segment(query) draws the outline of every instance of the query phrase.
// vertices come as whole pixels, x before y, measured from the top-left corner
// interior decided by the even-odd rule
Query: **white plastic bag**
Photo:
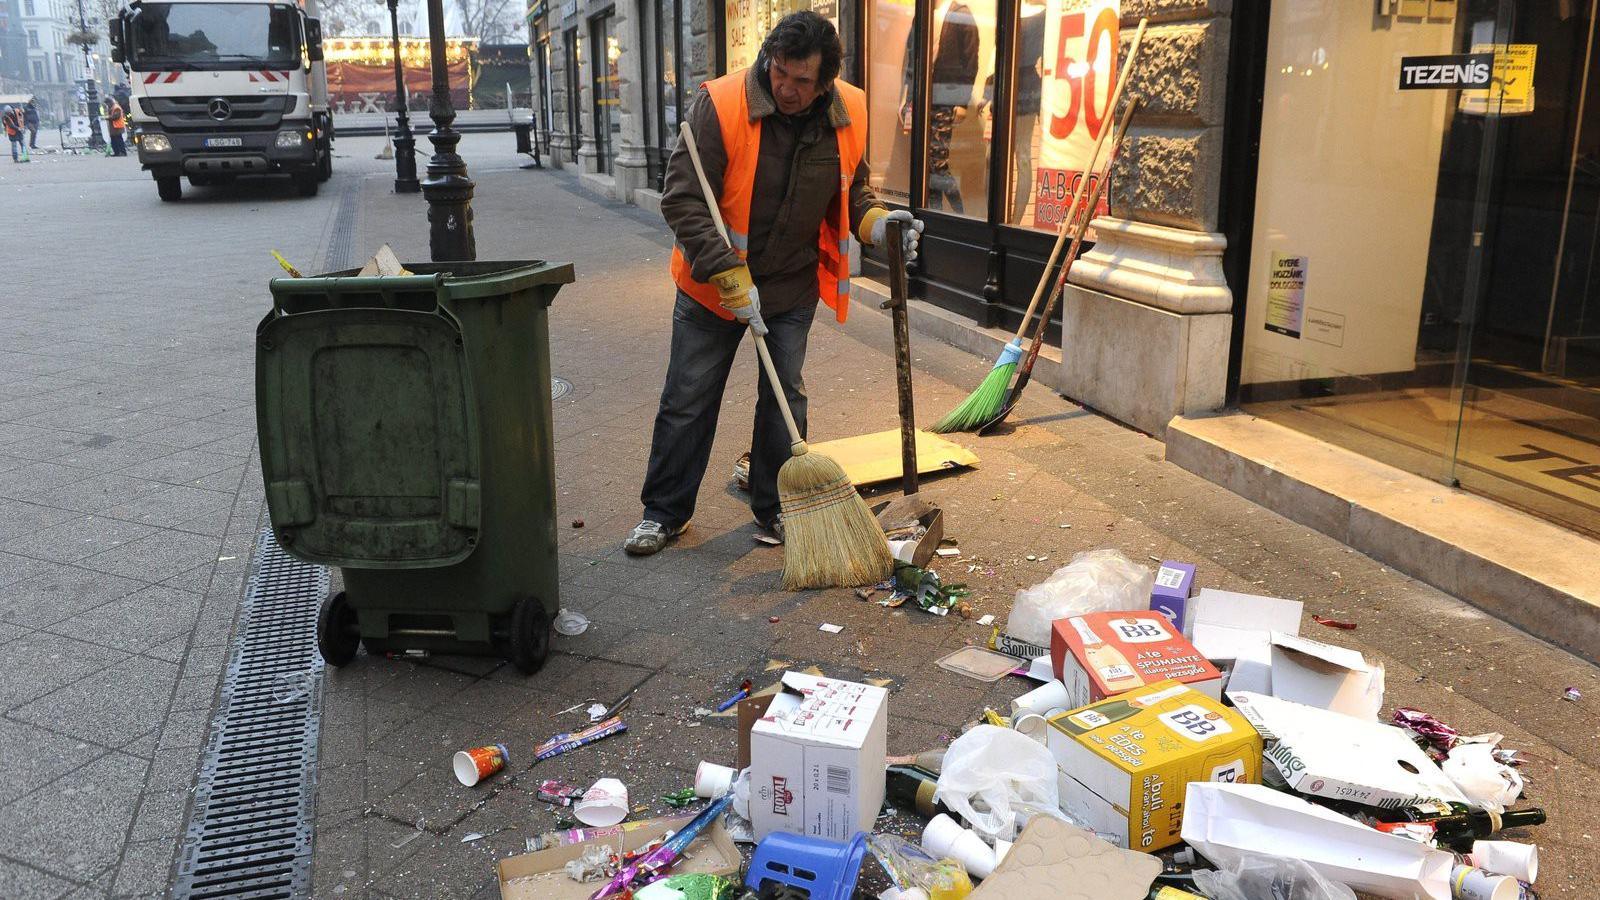
[[[1523,782],[1519,772],[1493,759],[1495,745],[1488,743],[1463,743],[1450,750],[1447,758],[1441,765],[1442,771],[1474,805],[1497,814],[1522,795]]]
[[[1045,647],[1049,647],[1051,625],[1055,620],[1098,611],[1128,611],[1148,609],[1155,574],[1147,567],[1137,564],[1116,550],[1096,550],[1078,553],[1069,564],[1058,569],[1042,583],[1017,592],[1005,629],[1006,633],[1017,640]]]
[[[1356,894],[1348,886],[1328,880],[1303,861],[1252,854],[1239,854],[1230,860],[1228,865],[1216,871],[1198,870],[1194,872],[1196,884],[1206,896],[1215,900],[1355,900]]]
[[[971,827],[992,844],[995,839],[1012,840],[1016,833],[1016,819],[1019,813],[1040,809],[1053,809],[1059,806],[1055,759],[1043,745],[1017,732],[991,725],[979,725],[957,738],[946,750],[934,798],[962,816]]]

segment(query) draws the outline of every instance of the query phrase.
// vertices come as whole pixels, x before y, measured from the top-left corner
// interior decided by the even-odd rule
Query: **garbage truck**
[[[109,23],[113,60],[128,70],[131,87],[130,134],[144,169],[153,175],[161,201],[180,200],[184,176],[195,186],[222,183],[244,175],[287,174],[296,193],[312,197],[332,173],[333,124],[329,105],[316,0],[305,0],[305,4],[251,0],[133,0]]]

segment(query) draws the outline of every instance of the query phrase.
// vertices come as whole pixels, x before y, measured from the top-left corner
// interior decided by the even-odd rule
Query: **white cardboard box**
[[[1303,603],[1297,601],[1204,588],[1189,603],[1193,616],[1187,624],[1187,632],[1197,650],[1215,664],[1227,670],[1227,689],[1264,693],[1271,693],[1272,632],[1298,635]]]
[[[757,841],[776,830],[846,841],[858,831],[872,831],[884,799],[887,722],[887,691],[882,688],[787,671],[782,678],[782,688],[750,731],[751,789],[750,810]]]
[[[1288,634],[1274,633],[1272,637],[1271,660],[1271,693],[1274,697],[1325,709],[1370,721],[1376,720],[1382,705],[1385,683],[1384,667],[1380,664],[1369,664],[1358,651]]]
[[[1227,697],[1263,738],[1268,776],[1275,770],[1282,782],[1295,792],[1387,808],[1430,801],[1467,802],[1466,798],[1433,761],[1402,730],[1395,727],[1264,695],[1230,691]],[[1275,780],[1269,777],[1262,780],[1271,786]]]

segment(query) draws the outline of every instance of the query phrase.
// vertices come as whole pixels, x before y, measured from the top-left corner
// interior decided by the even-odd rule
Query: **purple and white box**
[[[1196,568],[1193,564],[1170,561],[1162,561],[1153,583],[1150,610],[1162,613],[1180,630],[1186,629],[1187,605],[1193,591]]]

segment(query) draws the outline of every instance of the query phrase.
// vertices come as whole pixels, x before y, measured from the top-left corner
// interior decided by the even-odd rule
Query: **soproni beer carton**
[[[1055,621],[1052,626],[1051,655],[1054,674],[1066,687],[1073,707],[1081,706],[1149,684],[1169,679],[1182,682],[1214,699],[1220,699],[1221,674],[1161,612],[1147,611],[1093,613]]]
[[[1087,707],[1050,717],[1045,741],[1057,764],[1061,808],[1095,831],[1131,849],[1152,852],[1180,841],[1185,787],[1192,782],[1260,783],[1263,740],[1245,719],[1211,697],[1172,680],[1135,689]]]
[[[783,675],[780,689],[750,732],[750,808],[754,834],[758,840],[777,830],[847,842],[857,831],[872,831],[884,799],[887,722],[887,691],[883,688],[790,671]]]

